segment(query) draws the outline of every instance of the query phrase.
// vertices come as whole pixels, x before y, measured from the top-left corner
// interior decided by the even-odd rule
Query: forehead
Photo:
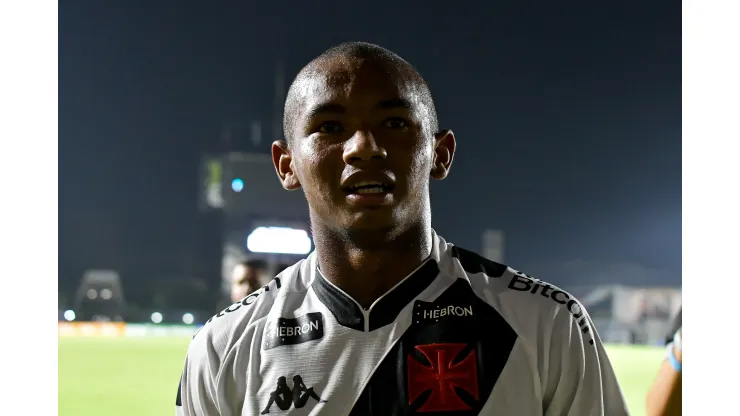
[[[373,60],[356,59],[339,57],[324,60],[309,68],[297,85],[296,95],[299,120],[309,116],[314,109],[329,104],[339,104],[346,108],[353,109],[369,109],[376,108],[379,103],[399,99],[408,103],[413,111],[422,105],[416,85],[406,69],[392,62],[381,62]]]

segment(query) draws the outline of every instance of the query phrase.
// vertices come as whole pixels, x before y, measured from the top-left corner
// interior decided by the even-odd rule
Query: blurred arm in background
[[[667,339],[667,355],[665,360],[661,364],[658,374],[647,395],[647,416],[673,416],[682,414],[682,347],[681,343],[682,335],[682,325],[681,312],[680,310],[672,326]]]

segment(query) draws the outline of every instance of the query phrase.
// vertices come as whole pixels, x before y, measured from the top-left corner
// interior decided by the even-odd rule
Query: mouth
[[[349,195],[378,195],[390,193],[392,192],[394,187],[393,184],[387,183],[380,181],[361,181],[349,187],[343,188],[344,192]]]
[[[350,205],[367,209],[376,209],[385,206],[389,206],[393,204],[394,197],[393,196],[394,184],[390,182],[379,181],[375,180],[364,180],[356,183],[348,187],[343,188],[346,195],[346,200]]]

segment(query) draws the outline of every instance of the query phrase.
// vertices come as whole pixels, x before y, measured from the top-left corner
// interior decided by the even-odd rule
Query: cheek
[[[406,199],[408,203],[415,204],[419,201],[422,201],[424,197],[428,192],[429,181],[431,165],[431,156],[432,158],[431,146],[423,146],[420,144],[414,150],[408,164],[407,189],[408,194]]]
[[[420,142],[415,145],[411,152],[412,156],[410,167],[409,178],[414,182],[422,182],[427,181],[429,176],[432,165],[433,153],[433,149],[431,145]]]
[[[339,156],[335,156],[336,149],[329,146],[322,146],[307,139],[302,145],[300,149],[300,156],[296,161],[296,172],[306,193],[312,194],[316,192],[320,192],[322,196],[326,196],[326,188],[330,187],[339,180],[336,171],[336,163],[333,159],[338,158],[341,162],[341,150]]]

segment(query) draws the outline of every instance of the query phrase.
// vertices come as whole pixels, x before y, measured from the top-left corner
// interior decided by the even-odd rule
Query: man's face
[[[424,218],[429,202],[429,176],[444,178],[454,151],[454,137],[447,131],[441,140],[430,131],[429,112],[414,84],[391,65],[370,61],[335,59],[319,63],[319,68],[297,85],[297,111],[294,121],[294,132],[290,149],[273,148],[273,157],[279,174],[287,171],[288,175],[280,178],[287,189],[303,188],[314,218],[334,229],[347,230],[393,230]],[[449,160],[442,172],[434,168],[440,147]]]
[[[250,267],[240,264],[235,267],[233,271],[232,277],[231,298],[234,303],[242,299],[258,288],[260,284],[260,271],[254,267]]]

